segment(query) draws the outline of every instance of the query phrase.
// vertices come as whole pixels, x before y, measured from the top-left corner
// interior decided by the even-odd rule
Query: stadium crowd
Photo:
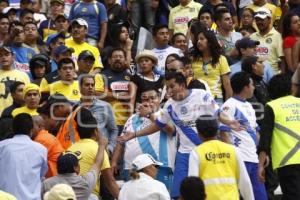
[[[107,0],[21,0],[17,6],[8,0],[0,0],[0,200],[171,200],[235,200],[239,199],[250,200],[298,200],[300,196],[300,0]]]

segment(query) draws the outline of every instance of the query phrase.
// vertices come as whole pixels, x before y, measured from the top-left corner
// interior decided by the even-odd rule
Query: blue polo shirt
[[[101,31],[101,23],[106,22],[108,21],[107,16],[107,12],[105,6],[101,3],[96,1],[90,2],[83,2],[81,1],[74,4],[73,5],[70,12],[69,19],[71,20],[79,18],[81,18],[87,21],[88,25],[88,37],[90,37],[94,39],[99,40],[99,35]]]

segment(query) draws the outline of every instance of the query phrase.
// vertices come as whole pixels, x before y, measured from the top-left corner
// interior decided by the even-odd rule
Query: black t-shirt
[[[153,89],[157,91],[163,90],[162,89],[164,85],[164,79],[162,76],[158,75],[153,75],[155,76],[154,80],[149,80],[141,75],[142,74],[134,74],[136,75],[132,76],[131,80],[137,87],[136,102],[140,103],[141,101],[141,93],[145,91]]]
[[[231,15],[232,16],[236,16],[237,14],[235,9],[233,5],[232,4],[232,3],[225,1],[223,1],[223,3],[216,5],[212,5],[208,0],[203,6],[201,9],[206,10],[210,10],[214,15],[215,10],[214,10],[217,6],[222,5],[224,5],[229,11]]]

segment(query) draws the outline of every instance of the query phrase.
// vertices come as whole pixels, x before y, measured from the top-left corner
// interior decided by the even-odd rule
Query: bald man
[[[34,123],[32,139],[36,142],[40,143],[41,144],[47,148],[48,152],[47,156],[48,164],[48,171],[46,175],[46,179],[47,178],[57,175],[57,159],[60,154],[64,151],[60,143],[56,138],[56,137],[51,134],[46,130],[45,129],[45,123],[42,117],[38,115],[32,117]]]

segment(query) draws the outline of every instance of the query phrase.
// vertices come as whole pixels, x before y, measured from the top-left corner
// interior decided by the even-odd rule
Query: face
[[[64,118],[69,115],[69,114],[71,111],[72,107],[69,105],[71,104],[63,103],[62,104],[55,106],[52,111],[53,113],[50,114],[54,116],[50,116],[53,118],[54,117],[60,118]]]
[[[53,2],[50,6],[50,9],[51,15],[56,16],[59,14],[64,12],[64,5],[61,4],[57,2]]]
[[[13,42],[17,44],[21,44],[23,43],[25,38],[24,33],[24,28],[21,26],[15,26],[12,30],[12,34],[14,35],[13,40]]]
[[[66,63],[62,65],[61,69],[58,70],[60,71],[58,71],[62,81],[71,81],[73,80],[73,76],[75,72],[75,71],[74,67],[72,63]]]
[[[176,101],[181,99],[180,95],[185,89],[183,85],[179,85],[179,84],[175,82],[175,79],[171,79],[166,81],[166,85],[167,95],[172,98],[172,99]]]
[[[52,51],[55,51],[56,48],[62,45],[65,45],[65,40],[62,38],[57,38],[56,41],[51,43],[50,46]]]
[[[221,21],[217,22],[218,26],[219,27],[224,30],[227,31],[231,31],[233,28],[233,23],[232,18],[230,13],[224,13],[222,18]]]
[[[200,15],[200,22],[207,28],[211,28],[211,27],[213,23],[213,21],[210,13],[202,13],[204,14]]]
[[[16,20],[17,20],[17,16],[15,11],[9,11],[8,14],[9,21],[12,22]]]
[[[108,62],[109,62],[111,69],[118,71],[122,71],[124,70],[126,66],[125,65],[126,59],[123,51],[114,51],[112,54],[111,58],[109,58]]]
[[[35,90],[32,90],[28,91],[24,97],[25,104],[28,108],[32,109],[36,109],[37,108],[39,104],[40,98],[39,92]]]
[[[85,26],[82,26],[76,23],[72,25],[71,33],[74,40],[75,39],[80,40],[84,39],[87,33],[87,30]]]
[[[14,101],[18,102],[18,103],[22,104],[24,103],[23,92],[24,84],[22,84],[18,86],[15,92],[11,94],[12,97]]]
[[[80,87],[80,91],[82,96],[93,96],[95,93],[95,82],[93,78],[89,77],[85,78],[84,79],[81,86]]]
[[[67,32],[69,25],[69,24],[68,20],[63,17],[58,17],[60,18],[56,19],[55,24],[55,29],[58,31],[63,32]]]
[[[152,177],[153,178],[155,178],[157,173],[157,169],[155,165],[151,165],[146,167],[143,169],[143,172]]]
[[[33,14],[31,13],[27,13],[27,14],[20,19],[20,20],[23,25],[29,22],[33,22],[34,20]]]
[[[141,101],[144,106],[149,107],[150,107],[153,112],[157,111],[159,108],[160,103],[160,99],[159,96],[158,96],[156,91],[152,90],[144,92],[141,95]]]
[[[14,61],[14,56],[13,54],[8,52],[4,50],[0,50],[0,65],[3,67],[8,67],[12,66],[12,65]]]
[[[36,39],[40,36],[38,34],[37,27],[33,24],[27,24],[24,28],[24,32],[26,40],[27,39]]]
[[[149,58],[145,57],[143,57],[139,59],[138,62],[141,72],[142,73],[144,74],[147,73],[151,72],[154,66],[154,62]]]
[[[254,89],[255,89],[253,83],[252,79],[250,79],[250,84],[244,88],[246,88],[247,96],[247,98],[249,98],[253,97]]]
[[[245,57],[250,56],[254,56],[256,52],[256,47],[249,47],[245,49],[243,47],[241,50],[242,56]]]
[[[154,38],[155,42],[159,45],[167,45],[169,41],[169,30],[166,28],[162,28],[160,29],[159,29]]]
[[[166,60],[166,66],[167,70],[169,66],[175,59],[176,61],[176,58],[172,56],[168,56]]]
[[[187,78],[188,77],[193,77],[193,73],[192,66],[191,64],[188,64],[184,66],[182,70],[182,74]]]
[[[2,14],[2,10],[7,7],[10,6],[5,2],[0,2],[0,11]]]
[[[184,52],[186,51],[188,46],[187,45],[187,41],[186,37],[182,35],[178,35],[175,39],[173,47],[174,46],[176,48],[178,48],[182,50]]]
[[[198,36],[197,46],[200,51],[204,51],[208,49],[208,42],[206,38],[203,33],[200,33]]]
[[[167,65],[166,69],[169,70],[177,71],[181,71],[181,70],[183,67],[183,63],[178,60],[174,60],[168,64]]]
[[[264,31],[268,30],[270,26],[271,20],[272,19],[268,17],[264,19],[263,19],[256,17],[255,19],[257,27],[258,27],[259,31],[263,32]]]
[[[291,28],[290,26],[291,32],[295,35],[296,35],[300,33],[300,20],[299,16],[296,15],[292,17],[291,20],[291,26],[290,24]]]
[[[121,32],[119,36],[119,40],[122,42],[126,42],[126,41],[129,37],[128,29],[126,27],[122,27],[121,30]]]
[[[243,14],[242,12],[241,21],[242,25],[246,26],[250,25],[252,26],[254,20],[254,16],[252,14],[249,10],[244,10]]]
[[[0,21],[0,32],[3,34],[8,34],[9,24],[9,19],[7,18],[2,18]]]
[[[46,66],[36,66],[34,69],[34,73],[37,78],[43,78],[45,75],[46,70]]]
[[[82,59],[77,61],[79,70],[82,72],[87,73],[89,73],[92,68],[94,63],[94,59],[93,59],[89,57],[88,57],[84,59]]]
[[[265,75],[264,74],[264,65],[262,61],[257,61],[255,64],[253,69],[255,69],[253,71],[256,75],[261,76]]]
[[[20,7],[23,9],[27,9],[32,10],[33,8],[33,3],[28,1],[29,2],[27,2],[20,4]]]

